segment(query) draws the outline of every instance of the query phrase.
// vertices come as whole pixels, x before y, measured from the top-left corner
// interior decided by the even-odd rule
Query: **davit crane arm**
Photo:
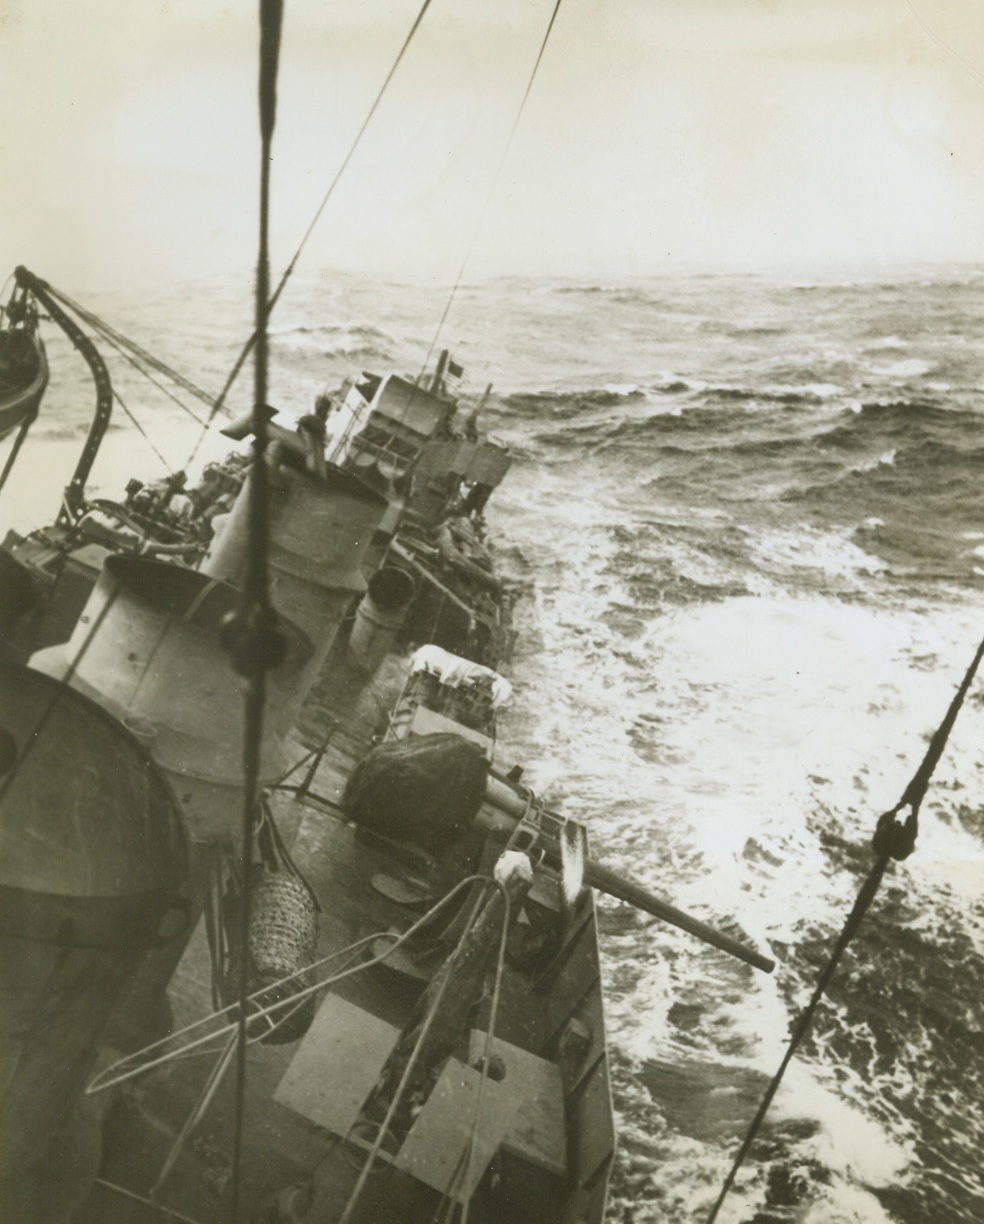
[[[32,294],[65,333],[86,362],[92,374],[96,389],[96,408],[86,441],[71,479],[65,491],[63,502],[57,521],[60,525],[69,525],[75,521],[83,507],[85,485],[111,418],[113,391],[108,369],[95,346],[78,325],[65,312],[52,297],[48,283],[36,276],[23,266],[18,266],[15,272],[16,284]]]

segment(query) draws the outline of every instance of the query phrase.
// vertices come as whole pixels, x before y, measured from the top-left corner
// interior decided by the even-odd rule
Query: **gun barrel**
[[[772,973],[776,962],[706,923],[682,911],[604,864],[589,858],[585,865],[585,881],[593,887],[634,906],[693,935],[708,944],[766,973]],[[526,809],[526,800],[506,779],[492,772],[488,780],[486,798],[512,822],[522,819]],[[559,848],[553,840],[545,838],[548,856],[553,859],[559,856]],[[487,827],[503,827],[494,818]]]

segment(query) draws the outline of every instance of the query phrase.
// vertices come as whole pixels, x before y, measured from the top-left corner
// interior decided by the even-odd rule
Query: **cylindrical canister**
[[[369,579],[368,588],[358,606],[349,639],[349,650],[366,675],[374,673],[392,646],[396,636],[404,621],[415,592],[415,582],[408,572],[395,566],[384,566]]]
[[[34,654],[31,667],[60,678],[72,662],[76,666],[70,682],[130,725],[151,745],[154,759],[165,769],[179,797],[194,840],[234,840],[241,826],[244,699],[247,681],[235,671],[219,635],[225,617],[240,606],[241,593],[224,581],[164,561],[120,555],[109,558],[68,644]],[[273,782],[285,769],[284,711],[295,707],[296,691],[311,655],[311,646],[303,632],[286,620],[281,626],[289,641],[286,662],[269,672],[259,784]]]
[[[270,504],[269,569],[271,598],[275,607],[307,633],[315,648],[312,667],[319,669],[353,597],[367,589],[362,567],[370,553],[374,534],[388,506],[387,499],[348,473],[331,466],[323,479],[285,466],[268,475]],[[251,474],[226,523],[201,565],[201,572],[235,583],[241,582],[245,568],[248,542],[247,519]]]

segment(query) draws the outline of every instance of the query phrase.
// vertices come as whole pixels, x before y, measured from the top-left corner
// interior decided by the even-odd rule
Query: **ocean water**
[[[515,465],[488,512],[503,569],[522,585],[514,701],[499,740],[549,802],[589,823],[593,853],[679,906],[771,950],[780,967],[768,978],[616,901],[599,900],[610,1044],[621,1135],[609,1218],[639,1224],[703,1221],[868,868],[876,816],[898,802],[984,633],[984,269],[964,267],[811,279],[697,275],[615,284],[507,280],[461,288],[440,339],[466,368],[466,396],[495,383],[483,424],[513,449]],[[984,1221],[984,1001],[984,689],[975,683],[924,805],[915,854],[891,869],[817,1016],[719,1220],[733,1224],[933,1224]],[[321,390],[362,369],[420,370],[447,299],[444,288],[307,273],[286,294],[273,320],[272,404],[300,414]],[[59,286],[210,391],[217,390],[250,326],[249,282],[187,284],[156,292]],[[80,361],[55,333],[50,396],[0,514],[22,528],[52,517],[92,402]],[[144,435],[119,411],[94,479],[104,491],[184,465],[201,430],[195,422],[116,360],[113,379]],[[231,403],[245,409],[251,395],[244,381]],[[210,436],[198,458],[225,450]]]

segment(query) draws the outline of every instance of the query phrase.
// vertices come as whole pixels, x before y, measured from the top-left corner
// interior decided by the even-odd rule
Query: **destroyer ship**
[[[499,759],[496,724],[509,699],[515,584],[498,571],[483,512],[512,462],[507,448],[481,430],[482,398],[461,395],[462,369],[446,351],[421,375],[361,373],[286,424],[267,403],[267,319],[284,283],[270,294],[267,228],[281,6],[264,0],[260,12],[261,219],[255,332],[229,382],[255,347],[254,408],[248,420],[221,419],[221,405],[110,326],[95,329],[113,348],[210,403],[209,418],[230,440],[228,457],[151,483],[136,474],[115,498],[93,494],[88,480],[114,409],[112,377],[91,334],[98,319],[23,267],[0,320],[0,437],[8,441],[0,488],[28,447],[49,378],[41,320],[59,327],[89,367],[95,398],[91,427],[52,521],[30,532],[8,531],[0,551],[0,1213],[5,1224],[249,1220],[270,1224],[443,1221],[600,1224],[615,1145],[593,889],[603,889],[766,971],[773,962],[678,910],[593,859],[585,826],[548,807],[523,781],[523,763]]]
[[[511,610],[518,588],[498,571],[483,512],[512,461],[507,448],[481,431],[481,401],[458,398],[462,370],[446,352],[425,377],[360,374],[289,425],[271,419],[265,453],[248,458],[253,421],[227,421],[222,431],[240,445],[190,483],[183,473],[153,484],[131,479],[119,501],[88,495],[85,484],[112,406],[109,370],[54,288],[22,268],[5,314],[7,351],[23,352],[18,443],[37,412],[41,313],[59,323],[90,365],[95,393],[93,424],[53,524],[3,541],[2,777],[4,1044],[11,1072],[3,1092],[3,1219],[14,1221],[190,1220],[339,1221],[373,1220],[602,1221],[615,1142],[592,885],[662,916],[764,969],[770,962],[662,902],[592,859],[584,826],[547,807],[496,750],[496,720],[510,699]],[[277,628],[253,779],[243,773],[244,705],[257,639],[245,651],[235,629],[252,550],[251,495],[259,480],[268,496],[268,586]],[[251,843],[241,835],[244,803],[249,804]]]

